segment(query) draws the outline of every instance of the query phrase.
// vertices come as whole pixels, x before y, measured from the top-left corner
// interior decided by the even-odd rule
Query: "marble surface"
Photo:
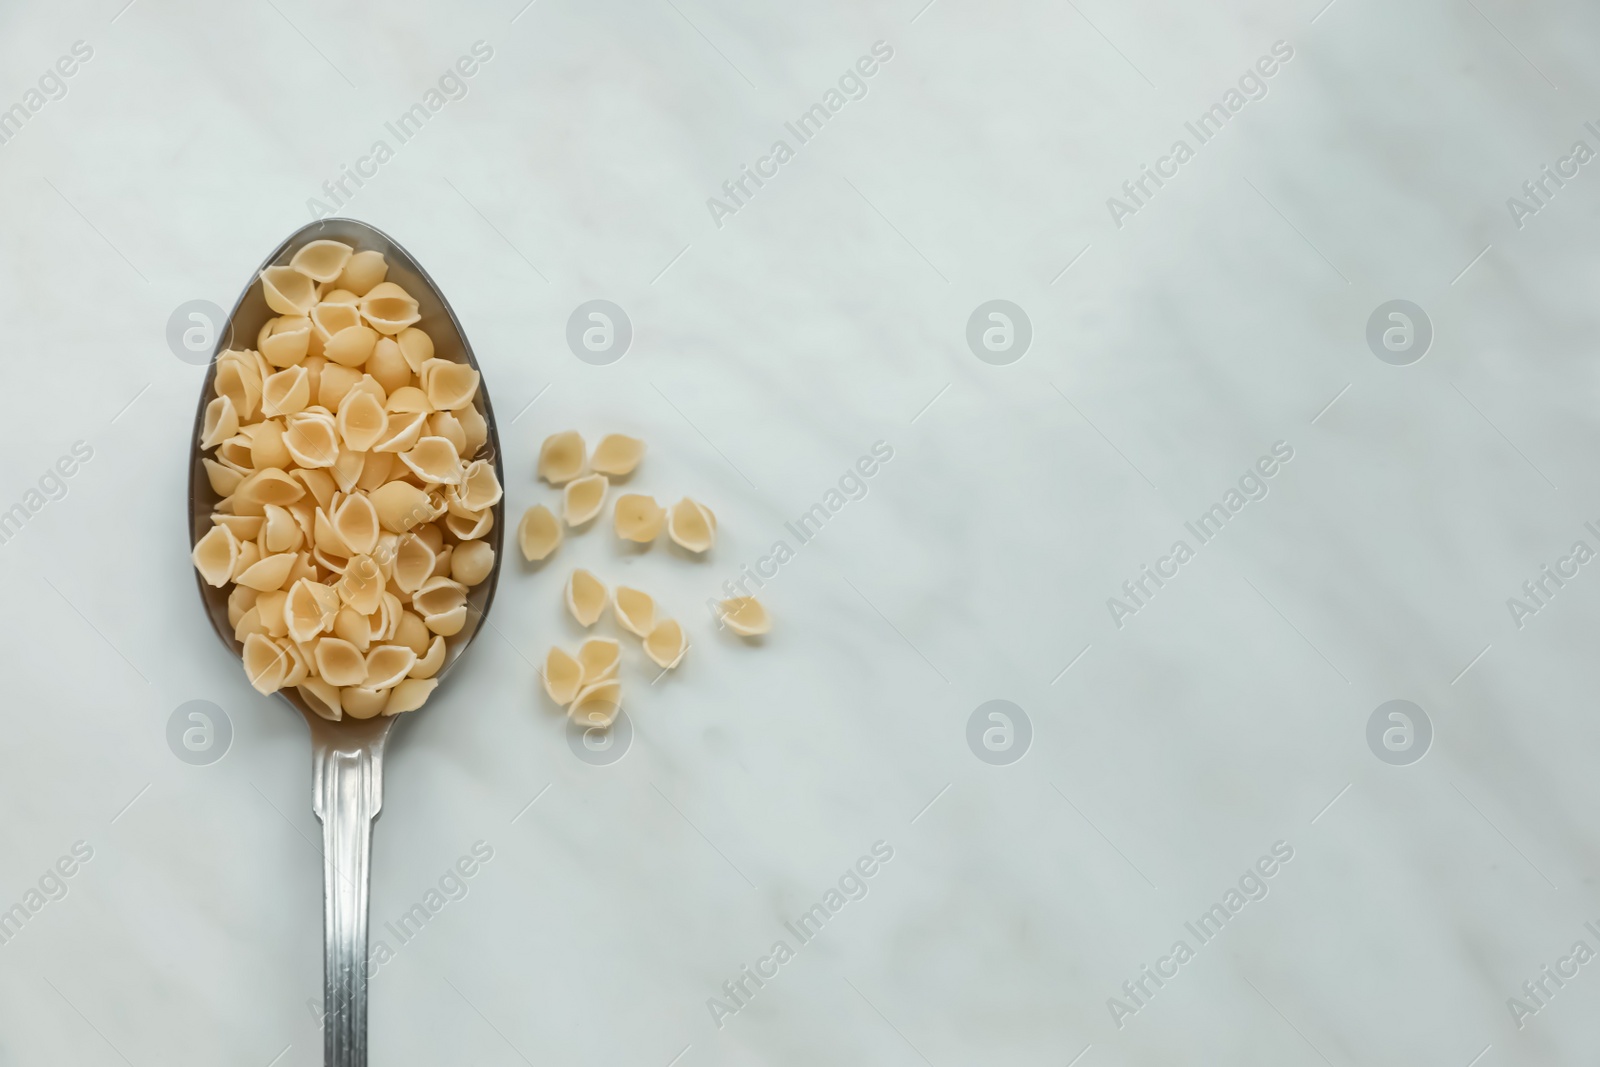
[[[532,477],[537,443],[555,429],[634,432],[652,448],[635,488],[711,502],[722,534],[710,559],[620,551],[603,532],[575,538],[542,570],[508,559],[491,623],[449,684],[395,735],[374,851],[372,935],[392,949],[372,980],[373,1064],[680,1064],[1572,1064],[1592,1055],[1600,996],[1600,864],[1593,647],[1600,551],[1595,284],[1600,171],[1573,144],[1599,151],[1594,7],[1490,0],[1178,4],[946,0],[788,6],[677,0],[451,4],[78,0],[0,8],[0,109],[21,103],[26,121],[0,147],[3,509],[27,516],[0,547],[8,705],[0,768],[0,905],[29,915],[0,949],[0,1064],[319,1064],[321,856],[302,721],[248,687],[204,621],[185,552],[185,456],[201,371],[168,347],[168,318],[189,300],[229,304],[261,257],[304,221],[348,166],[371,174],[338,208],[392,233],[430,269],[464,320],[501,418],[513,513],[555,495]],[[609,766],[578,759],[532,668],[549,644],[574,640],[558,589],[574,564],[650,589],[689,625],[694,647],[675,677],[625,665],[632,745]],[[715,631],[702,604],[785,539],[793,551],[761,591],[778,624],[760,648]],[[568,316],[594,298],[623,307],[634,337],[621,361],[594,366],[567,348]],[[232,734],[220,761],[186,764],[166,740],[175,709],[197,699],[221,708]],[[1368,346],[1368,319],[1391,300],[1413,301],[1432,324],[1426,355]],[[968,345],[969,317],[992,299],[1023,309],[1032,340],[999,353]],[[803,544],[785,526],[821,502],[829,519]],[[440,80],[478,41],[491,53],[468,78]],[[388,927],[421,902],[429,922],[402,942]],[[876,447],[893,455],[857,487],[849,472]],[[428,120],[402,141],[388,127],[420,102]],[[827,121],[803,139],[786,128],[820,103]],[[803,939],[787,926],[819,904],[828,921]]]

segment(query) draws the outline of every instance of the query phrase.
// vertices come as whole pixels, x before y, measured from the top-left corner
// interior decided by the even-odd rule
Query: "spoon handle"
[[[382,804],[382,735],[376,744],[363,737],[320,739],[314,746],[313,789],[314,808],[324,828],[325,888],[324,934],[325,938],[324,1067],[365,1067],[367,1060],[367,961],[370,863],[372,823]]]

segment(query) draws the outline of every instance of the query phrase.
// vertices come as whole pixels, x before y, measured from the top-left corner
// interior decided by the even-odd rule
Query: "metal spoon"
[[[401,716],[329,721],[312,710],[295,690],[280,690],[279,695],[301,712],[310,729],[313,753],[313,807],[324,827],[324,929],[325,945],[324,1062],[327,1067],[366,1067],[368,905],[372,823],[381,809],[383,752],[390,730]],[[409,253],[384,233],[352,219],[330,218],[307,225],[290,236],[266,259],[241,294],[218,341],[201,394],[191,445],[189,496],[191,545],[209,530],[217,497],[203,468],[198,444],[206,402],[211,398],[218,354],[229,347],[253,347],[260,328],[274,313],[267,307],[257,277],[268,266],[286,264],[302,245],[321,239],[341,240],[359,250],[380,250],[389,264],[387,280],[396,282],[418,301],[421,318],[416,325],[433,339],[436,357],[478,366],[460,323],[435,284]],[[503,554],[504,498],[494,506],[494,524],[486,538],[496,554],[489,578],[468,592],[469,618],[466,627],[448,642],[446,661],[437,676],[443,681],[476,635],[491,606]],[[196,576],[202,599],[217,635],[234,655],[243,656],[228,619],[227,590],[210,586]],[[476,403],[489,429],[485,450],[504,486],[496,424],[485,385],[481,383]],[[439,699],[439,690],[420,713],[426,714]]]

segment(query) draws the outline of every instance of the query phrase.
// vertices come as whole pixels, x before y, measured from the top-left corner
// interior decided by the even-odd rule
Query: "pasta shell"
[[[330,474],[334,481],[336,488],[341,492],[349,492],[355,488],[364,470],[366,453],[351,451],[342,447],[330,470]]]
[[[325,470],[316,470],[304,469],[290,472],[292,477],[301,482],[310,494],[315,506],[326,508],[330,505],[336,486],[333,477]],[[290,444],[291,433],[286,432],[286,445]],[[306,419],[311,416],[301,416]],[[291,429],[294,424],[291,419]]]
[[[687,650],[688,644],[683,628],[676,620],[664,619],[644,639],[643,648],[652,661],[664,669],[671,669],[677,667]]]
[[[420,376],[423,365],[434,356],[435,349],[431,337],[422,330],[412,327],[400,332],[395,339],[412,372]]]
[[[715,539],[715,520],[708,509],[686,497],[668,509],[666,524],[669,537],[680,546],[692,552],[703,553],[713,546]]]
[[[620,646],[616,639],[598,636],[589,638],[582,644],[576,657],[582,669],[582,682],[586,686],[617,676],[620,668]]]
[[[391,336],[397,335],[420,319],[417,301],[398,285],[391,282],[381,282],[374,286],[362,297],[359,305],[362,316],[380,333]]]
[[[389,694],[382,711],[382,715],[389,716],[419,709],[427,700],[438,683],[432,679],[411,678],[400,682]]]
[[[755,597],[738,597],[721,601],[719,605],[720,620],[730,629],[742,636],[756,636],[769,632],[771,627],[770,617],[764,606]]]
[[[381,528],[376,510],[368,497],[360,493],[351,493],[342,503],[331,519],[333,527],[340,539],[353,555],[370,555],[376,547]]]
[[[453,443],[446,438],[430,436],[419,438],[412,450],[399,454],[399,459],[425,483],[457,484],[461,482],[463,473],[460,458]]]
[[[286,266],[272,266],[263,271],[260,276],[266,302],[273,311],[285,316],[307,316],[317,302],[316,286],[310,277]]]
[[[352,642],[336,637],[323,637],[317,641],[314,654],[317,675],[329,684],[342,687],[361,685],[367,676],[366,660],[361,650]]]
[[[283,683],[286,688],[301,685],[310,675],[312,665],[299,647],[285,637],[276,638],[276,642],[288,659],[289,663]]]
[[[364,456],[362,470],[355,487],[367,493],[393,480],[395,454],[376,451],[369,451]]]
[[[382,253],[375,250],[357,251],[348,259],[336,282],[339,287],[358,297],[365,294],[386,278],[388,266]]]
[[[548,436],[541,446],[537,470],[538,476],[552,485],[564,485],[584,473],[586,451],[583,439],[576,431],[566,431]]]
[[[216,456],[218,460],[236,468],[248,471],[254,470],[251,454],[251,442],[249,437],[240,434],[222,441],[217,447]]]
[[[353,368],[330,363],[321,368],[317,393],[317,402],[322,406],[332,411],[337,411],[344,399],[360,380],[362,376],[360,372]]]
[[[294,462],[283,441],[285,424],[275,418],[241,428],[241,434],[249,437],[252,465],[257,470],[288,467]]]
[[[308,356],[312,337],[311,319],[296,315],[275,318],[264,324],[258,335],[258,348],[263,358],[273,367],[285,368],[302,363]]]
[[[492,463],[487,460],[475,460],[467,465],[463,473],[459,490],[452,495],[462,508],[474,512],[493,507],[502,497],[503,493]]]
[[[480,540],[467,540],[455,547],[450,560],[452,579],[468,587],[472,587],[480,584],[487,579],[493,568],[495,555],[494,550],[487,542]]]
[[[265,556],[239,574],[235,579],[238,583],[264,592],[282,588],[286,583],[297,558],[295,554],[286,552],[280,554]]]
[[[638,543],[649,543],[657,537],[664,523],[665,512],[652,497],[639,494],[623,494],[617,498],[614,509],[614,529],[619,538]]]
[[[404,414],[417,413],[431,414],[433,409],[424,392],[416,386],[403,385],[390,391],[385,407],[390,414],[400,413]],[[460,445],[452,440],[459,452]]]
[[[234,624],[234,639],[242,645],[246,638],[252,633],[266,635],[266,628],[261,622],[259,610],[253,605],[240,616]]]
[[[331,721],[338,721],[342,720],[341,695],[341,688],[331,685],[317,677],[308,677],[298,688],[299,693],[311,709],[320,716]]]
[[[404,533],[420,523],[431,522],[436,515],[427,494],[419,488],[402,481],[394,481],[371,491],[368,497],[376,510],[381,525],[385,529],[398,534]]]
[[[464,628],[467,614],[467,606],[463,604],[448,612],[437,614],[431,614],[424,617],[424,622],[434,633],[447,637],[454,636]]]
[[[618,623],[626,630],[642,638],[649,634],[656,627],[656,606],[653,598],[639,590],[617,585],[612,594],[612,603]]]
[[[257,542],[253,541],[240,542],[238,557],[234,565],[232,579],[236,582],[240,575],[260,561],[261,556]]]
[[[445,524],[450,533],[460,541],[467,542],[486,536],[493,525],[494,515],[492,510],[487,509],[476,513],[459,514],[453,512],[445,516]]]
[[[334,620],[333,633],[336,637],[348,643],[364,654],[370,646],[372,639],[370,624],[366,616],[347,606],[341,608]]]
[[[409,678],[422,679],[432,678],[442,668],[447,648],[444,638],[437,635],[432,635],[432,641],[428,646],[425,654],[418,658],[409,673]]]
[[[589,571],[580,568],[574,570],[570,576],[565,591],[565,603],[573,616],[584,628],[593,625],[603,613],[607,600],[607,590],[604,584]]]
[[[365,366],[366,372],[374,377],[388,392],[409,386],[412,379],[412,371],[395,340],[388,337],[382,337],[377,342]]]
[[[211,489],[220,497],[226,497],[234,492],[246,473],[223,463],[207,458],[201,458]]]
[[[346,448],[354,452],[365,452],[371,449],[384,434],[387,424],[387,417],[380,400],[366,390],[351,390],[339,405],[337,420],[337,428]]]
[[[386,644],[373,648],[366,656],[366,679],[364,684],[371,688],[389,688],[401,682],[415,664],[417,656],[411,649],[402,645]]]
[[[293,460],[300,468],[325,468],[333,466],[341,452],[335,421],[330,415],[298,413],[288,417],[282,443]],[[302,470],[292,472],[296,478],[301,478],[309,471]],[[333,485],[332,479],[323,474],[329,488]],[[306,482],[309,489],[313,483]]]
[[[341,606],[337,591],[331,587],[309,579],[301,579],[292,586],[285,601],[284,612],[288,636],[300,643],[308,643],[324,632],[331,629]]]
[[[319,341],[325,346],[338,334],[348,328],[361,325],[359,310],[351,304],[322,301],[310,312],[309,321]],[[354,366],[339,360],[333,360],[348,366]]]
[[[427,421],[425,414],[420,412],[412,413],[397,413],[389,415],[387,431],[374,447],[374,451],[386,453],[397,453],[412,448],[420,438]]]
[[[590,459],[590,466],[594,471],[614,477],[620,477],[631,473],[643,458],[645,447],[644,441],[629,436],[613,433],[605,436],[598,442]]]
[[[237,501],[246,501],[259,505],[273,504],[287,506],[300,500],[305,494],[304,486],[280,469],[271,468],[254,472],[243,479],[231,498]]]
[[[426,393],[431,404],[438,410],[458,410],[470,406],[480,384],[480,373],[467,364],[436,358],[425,361],[419,375],[422,388]]]
[[[263,382],[261,404],[262,414],[269,418],[297,413],[306,407],[311,397],[308,371],[302,366],[292,366],[269,377]]]
[[[270,638],[260,633],[250,633],[243,641],[242,659],[247,678],[252,686],[263,694],[270,694],[282,688],[289,675],[291,664],[287,652]]]
[[[303,531],[293,515],[286,509],[278,505],[266,505],[262,532],[264,552],[275,554],[299,549],[303,538]]]
[[[452,546],[444,546],[436,551],[433,577],[448,577],[450,569],[449,564],[454,551]]]
[[[442,577],[429,578],[413,597],[412,602],[414,607],[426,620],[429,615],[444,614],[465,603],[466,592],[465,587],[450,579]]]
[[[569,709],[569,715],[572,721],[591,728],[605,728],[612,724],[621,708],[621,686],[619,681],[610,679],[586,687],[577,694]]]
[[[455,413],[465,435],[466,445],[461,451],[464,456],[476,456],[487,442],[488,436],[487,422],[476,406],[470,404]]]
[[[562,528],[552,513],[543,505],[537,505],[526,510],[518,528],[518,543],[524,558],[530,562],[544,560],[560,546],[563,537]]]
[[[346,367],[356,367],[366,362],[373,353],[379,334],[366,325],[353,325],[342,330],[324,344],[324,353],[331,362]]]
[[[428,416],[426,434],[443,437],[451,441],[456,447],[459,454],[467,454],[467,438],[461,423],[453,412],[435,412]]]
[[[572,702],[582,687],[583,669],[579,661],[559,647],[553,647],[548,651],[541,677],[545,691],[555,703],[564,707]]]
[[[363,616],[370,615],[379,609],[383,597],[385,581],[380,569],[370,556],[358,555],[351,557],[350,562],[335,587],[342,601],[352,609]]]
[[[229,397],[241,419],[248,419],[254,417],[260,396],[261,376],[252,358],[245,353],[230,350],[222,353],[217,360],[217,368],[213,383],[216,395]]]
[[[598,515],[603,508],[609,483],[605,475],[594,474],[571,481],[565,486],[563,494],[563,516],[567,525],[575,527],[585,524]]]
[[[403,611],[398,619],[394,639],[395,643],[404,644],[420,657],[426,653],[433,635],[428,631],[421,618],[413,612]]]
[[[286,587],[303,578],[317,580],[320,575],[316,564],[310,553],[303,551],[295,553],[296,559],[286,580]]]
[[[332,282],[340,276],[355,252],[347,243],[331,240],[317,240],[302,246],[291,259],[290,266],[301,273],[320,283]]]
[[[380,715],[388,700],[392,691],[373,689],[363,686],[353,686],[344,690],[341,695],[345,713],[356,719],[367,719]]]
[[[254,539],[259,536],[265,517],[243,516],[215,513],[212,516],[213,525],[227,526],[241,541]]]
[[[412,534],[408,534],[400,538],[397,545],[393,568],[393,578],[397,587],[404,593],[413,594],[423,585],[432,574],[435,563],[435,553],[422,539]]]
[[[218,396],[208,403],[203,420],[200,447],[204,449],[214,448],[240,432],[240,420],[229,396]]]
[[[193,563],[207,585],[220,588],[231,580],[239,558],[240,542],[231,529],[224,525],[216,525],[196,542],[192,554]]]
[[[428,524],[414,528],[414,535],[425,542],[436,555],[443,549],[443,533],[436,525]]]
[[[286,617],[287,592],[279,590],[260,593],[254,606],[259,620],[269,636],[276,638],[287,636],[288,628]]]

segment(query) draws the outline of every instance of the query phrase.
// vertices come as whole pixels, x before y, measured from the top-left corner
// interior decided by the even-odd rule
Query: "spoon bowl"
[[[371,829],[382,803],[382,756],[389,731],[400,716],[330,719],[319,712],[293,687],[284,687],[277,694],[300,712],[310,728],[313,756],[313,806],[324,827],[325,888],[325,1064],[329,1067],[363,1067],[366,1063],[367,942]],[[379,250],[388,262],[387,281],[396,282],[416,300],[421,318],[414,325],[432,338],[435,357],[479,367],[459,321],[432,279],[403,247],[379,230],[353,219],[329,218],[299,228],[267,257],[240,295],[226,323],[215,324],[218,341],[206,374],[191,439],[189,502],[191,548],[211,527],[211,517],[219,501],[202,464],[201,440],[205,409],[213,394],[218,354],[231,348],[253,348],[261,327],[276,314],[268,307],[259,281],[261,270],[287,264],[301,247],[316,240],[340,240],[360,251]],[[495,554],[489,576],[467,592],[467,621],[460,633],[446,639],[445,661],[435,676],[442,683],[428,703],[438,699],[445,681],[480,630],[491,607],[503,556],[505,498],[492,506],[493,525],[484,538]],[[212,587],[196,575],[203,605],[219,638],[235,657],[243,656],[228,616],[228,587]],[[489,459],[501,486],[505,483],[496,424],[487,389],[480,376],[475,403],[487,426],[487,439],[477,458]]]

